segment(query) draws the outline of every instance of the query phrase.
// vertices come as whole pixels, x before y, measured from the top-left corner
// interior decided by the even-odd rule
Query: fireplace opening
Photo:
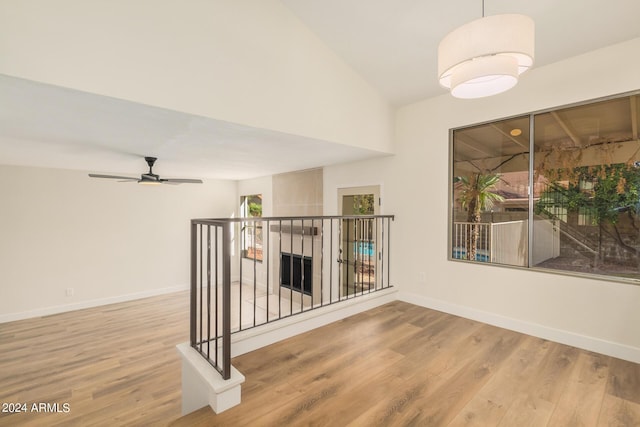
[[[294,254],[286,253],[281,253],[281,286],[295,291],[302,292],[307,295],[312,295],[312,258]],[[291,280],[291,275],[293,269],[293,280]]]

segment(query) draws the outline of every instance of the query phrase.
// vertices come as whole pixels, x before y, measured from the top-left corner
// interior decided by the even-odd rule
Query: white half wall
[[[138,0],[134,1],[74,0],[3,0],[0,5],[0,73],[60,86],[236,123],[385,152],[391,152],[392,114],[386,100],[327,47],[288,9],[277,0]]]
[[[186,289],[189,283],[189,259],[190,219],[206,217],[230,217],[235,207],[236,181],[207,180],[204,184],[148,186],[89,178],[85,172],[26,167],[0,166],[0,290],[0,322],[15,320]]]
[[[640,361],[640,285],[515,269],[447,261],[449,129],[630,91],[640,89],[640,55],[640,38],[529,71],[523,75],[517,87],[501,95],[477,100],[460,100],[447,95],[426,100],[400,109],[397,114],[396,139],[396,156],[324,168],[325,214],[334,214],[337,187],[348,185],[383,184],[385,213],[397,215],[392,230],[392,284],[398,287],[404,297],[417,303],[463,315],[473,314],[476,319],[517,330],[525,330],[564,342],[603,353]]]

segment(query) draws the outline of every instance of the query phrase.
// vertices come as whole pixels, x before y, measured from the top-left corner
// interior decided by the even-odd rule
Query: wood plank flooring
[[[180,418],[180,364],[175,345],[188,339],[188,293],[174,294],[0,325],[0,403],[28,403],[29,413],[0,413],[0,426],[273,426],[569,426],[640,426],[640,365],[535,338],[401,302],[392,303],[233,359],[233,364],[246,376],[241,405],[216,416],[208,407]],[[69,413],[30,413],[32,403],[48,403],[69,404]]]
[[[74,426],[165,425],[181,415],[181,363],[174,345],[189,340],[189,292],[172,294],[27,320],[0,324],[0,403],[27,403],[27,413],[0,413],[0,426]],[[31,412],[33,403],[59,404],[58,412]],[[69,404],[69,412],[64,412],[63,403]]]
[[[242,404],[217,416],[207,407],[172,422],[172,427],[187,426],[491,426],[510,427],[533,426],[640,426],[640,365],[585,351],[400,302],[395,302],[233,359],[233,363],[247,378],[243,388]]]

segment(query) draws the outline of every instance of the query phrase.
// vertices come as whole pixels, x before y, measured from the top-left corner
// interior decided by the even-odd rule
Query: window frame
[[[240,250],[241,258],[261,263],[263,262],[262,251],[259,257],[258,254],[258,240],[260,240],[260,247],[262,247],[262,237],[257,237],[262,235],[262,221],[244,221],[240,223]],[[262,217],[262,194],[240,195],[240,218],[255,218]],[[260,216],[256,216],[250,215],[248,204],[250,199],[259,198],[261,209]],[[254,243],[253,257],[249,255],[249,250],[253,247],[249,246],[249,242],[253,241],[254,235],[256,240]]]
[[[447,242],[447,260],[452,262],[465,263],[481,266],[487,266],[537,272],[613,282],[635,285],[640,285],[640,271],[638,278],[617,276],[580,271],[557,269],[532,265],[533,249],[534,244],[533,237],[534,217],[535,213],[534,204],[534,192],[531,184],[534,180],[535,152],[535,117],[542,114],[613,100],[640,95],[640,89],[607,96],[585,100],[577,102],[509,116],[497,118],[449,129],[448,134],[449,145],[448,154],[448,187]],[[529,180],[528,203],[529,208],[528,217],[528,261],[526,266],[522,266],[479,261],[453,257],[453,230],[456,201],[454,197],[454,158],[455,154],[454,139],[454,132],[462,130],[495,123],[525,116],[529,116]]]

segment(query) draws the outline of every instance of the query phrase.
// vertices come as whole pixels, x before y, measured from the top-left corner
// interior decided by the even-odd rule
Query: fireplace
[[[286,253],[282,252],[280,257],[281,275],[281,286],[294,291],[301,292],[306,295],[312,295],[312,258],[295,254]],[[293,280],[291,277],[293,272]]]

